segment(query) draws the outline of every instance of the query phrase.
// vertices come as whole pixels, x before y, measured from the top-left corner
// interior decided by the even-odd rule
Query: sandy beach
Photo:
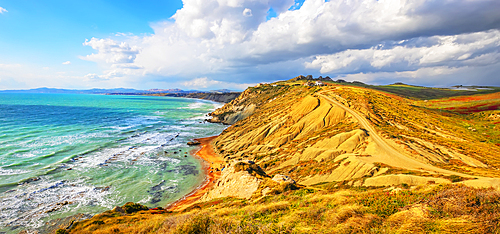
[[[203,169],[206,174],[205,182],[193,191],[182,198],[166,207],[167,210],[172,211],[180,211],[188,207],[193,204],[210,189],[213,184],[213,181],[217,180],[220,177],[221,173],[220,171],[216,171],[215,168],[221,168],[225,161],[215,153],[211,144],[211,142],[218,136],[213,136],[209,137],[196,139],[194,139],[200,142],[201,149],[198,150],[194,155],[202,160],[203,160]]]

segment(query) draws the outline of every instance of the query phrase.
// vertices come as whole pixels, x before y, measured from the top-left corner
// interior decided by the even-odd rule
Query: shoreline
[[[215,153],[211,144],[211,142],[219,135],[207,137],[194,139],[200,142],[201,148],[193,155],[202,161],[202,166],[205,173],[205,179],[201,185],[197,187],[192,191],[183,197],[165,207],[166,210],[171,211],[180,211],[188,207],[193,204],[197,201],[213,186],[213,182],[218,179],[221,175],[221,171],[216,171],[211,169],[212,167],[220,169],[222,164],[224,164],[224,160]]]

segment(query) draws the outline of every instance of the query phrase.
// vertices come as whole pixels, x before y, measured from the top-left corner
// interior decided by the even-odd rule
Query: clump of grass
[[[201,215],[194,217],[190,220],[186,222],[178,228],[175,232],[177,234],[193,233],[194,234],[206,234],[210,233],[209,228],[213,222],[211,218],[207,216]]]
[[[455,175],[451,175],[447,177],[449,178],[451,182],[456,183],[454,182],[459,182],[465,180],[465,178]]]
[[[430,193],[421,193],[409,190],[403,190],[397,193],[393,193],[386,191],[378,191],[363,193],[355,197],[355,202],[368,208],[369,212],[376,214],[379,216],[384,218],[396,213],[401,210],[408,205],[424,201],[430,197]]]
[[[437,219],[442,218],[462,218],[473,221],[476,223],[481,223],[482,229],[487,233],[500,232],[500,193],[499,193],[493,189],[472,189],[462,185],[460,186],[454,186],[440,192],[433,196],[428,202],[428,203],[432,209],[432,216]]]
[[[58,234],[68,234],[69,232],[65,229],[57,229],[55,233]]]

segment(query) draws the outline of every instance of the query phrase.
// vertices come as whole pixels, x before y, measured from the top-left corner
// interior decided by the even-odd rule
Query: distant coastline
[[[223,103],[228,103],[233,100],[237,98],[242,92],[179,92],[177,93],[108,93],[105,95],[128,95],[151,96],[157,96],[176,97],[189,98],[207,100]]]

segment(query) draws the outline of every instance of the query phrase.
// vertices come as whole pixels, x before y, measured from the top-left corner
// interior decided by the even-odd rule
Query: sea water
[[[137,202],[152,207],[163,206],[176,200],[190,192],[204,180],[200,161],[190,155],[195,148],[186,146],[186,142],[194,138],[204,137],[219,134],[225,126],[205,122],[206,114],[221,104],[208,101],[168,97],[63,94],[13,94],[2,93],[0,97],[0,232],[16,233],[25,228],[35,229],[50,220],[80,213],[95,214],[129,202]]]

